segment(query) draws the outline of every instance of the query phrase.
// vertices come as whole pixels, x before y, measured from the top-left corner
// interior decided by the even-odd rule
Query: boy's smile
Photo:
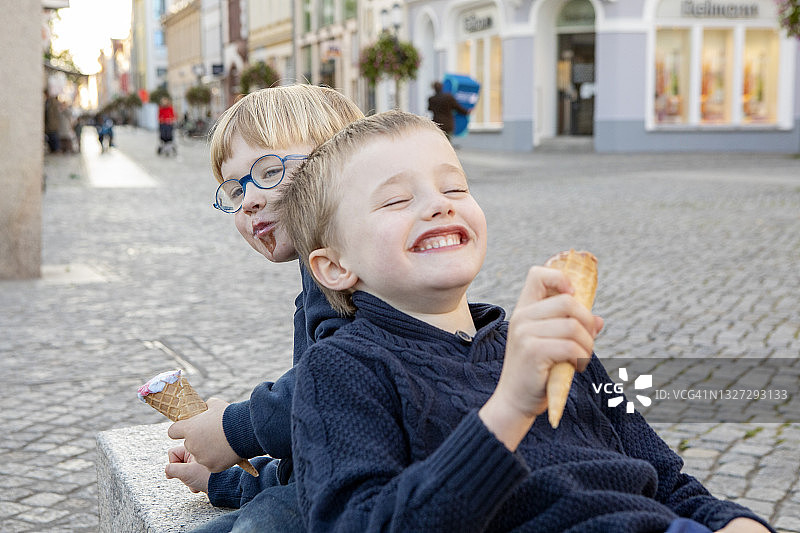
[[[465,175],[454,151],[446,139],[436,131],[411,129],[392,137],[381,137],[364,144],[342,169],[341,200],[335,218],[340,244],[338,249],[342,266],[352,271],[359,279],[353,288],[367,291],[409,314],[422,310],[445,313],[464,303],[465,290],[480,270],[486,251],[486,221],[483,213],[469,192]]]
[[[461,245],[469,239],[466,230],[461,227],[446,227],[427,232],[418,238],[411,248],[411,252],[426,252],[430,250],[437,250]]]
[[[293,244],[284,231],[277,223],[277,218],[272,209],[275,201],[280,194],[280,190],[291,180],[288,171],[281,184],[271,189],[261,189],[249,182],[246,187],[241,209],[234,214],[237,229],[250,246],[269,260],[275,262],[284,262],[297,258]],[[248,174],[254,162],[267,153],[283,156],[290,154],[307,154],[312,150],[312,146],[290,146],[283,150],[275,150],[259,147],[254,147],[246,143],[240,134],[236,134],[231,138],[232,155],[221,164],[221,171],[224,179],[238,179]]]

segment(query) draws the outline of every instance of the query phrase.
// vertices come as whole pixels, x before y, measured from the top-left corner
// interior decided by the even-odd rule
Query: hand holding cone
[[[190,418],[208,409],[206,403],[181,374],[180,369],[159,374],[150,380],[138,390],[139,398],[174,422]],[[243,469],[254,477],[258,477],[259,473],[248,460],[243,459],[237,464]]]
[[[552,257],[545,263],[545,267],[554,268],[560,270],[568,277],[575,291],[574,295],[587,309],[591,310],[594,300],[597,286],[597,260],[594,255],[586,251],[577,252],[572,249],[559,253]],[[575,369],[571,363],[562,362],[556,364],[552,367],[548,378],[546,390],[548,403],[548,420],[553,428],[557,428],[560,422],[567,399]]]

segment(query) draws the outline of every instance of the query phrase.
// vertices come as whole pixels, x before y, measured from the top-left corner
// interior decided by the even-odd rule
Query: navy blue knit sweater
[[[291,425],[290,416],[295,379],[293,367],[274,382],[264,382],[255,387],[249,400],[231,404],[226,409],[223,416],[223,430],[232,449],[241,457],[250,458],[265,455],[283,460],[277,474],[285,484],[291,471]],[[295,299],[293,363],[297,363],[309,345],[330,335],[341,326],[352,320],[338,315],[329,304],[311,276],[301,264],[300,268],[303,290]],[[255,478],[236,467],[210,476],[208,494],[210,502],[216,506],[238,508],[251,500],[258,492],[277,483],[275,472],[270,469],[269,474]],[[270,458],[258,458],[253,463],[263,474]]]
[[[713,498],[696,478],[681,473],[682,461],[638,414],[626,414],[624,407],[608,409],[605,396],[595,394],[590,385],[612,381],[595,356],[586,371],[576,375],[563,419],[555,431],[541,415],[513,454],[482,424],[477,412],[494,390],[501,371],[507,331],[502,308],[474,303],[470,307],[478,332],[470,342],[401,313],[375,297],[360,292],[355,294],[356,320],[328,338],[313,345],[296,367],[296,385],[292,416],[294,457],[300,507],[310,532],[329,531],[466,532],[497,531],[630,533],[663,532],[676,517],[685,516],[716,530],[735,517],[743,516],[762,521],[746,508]]]

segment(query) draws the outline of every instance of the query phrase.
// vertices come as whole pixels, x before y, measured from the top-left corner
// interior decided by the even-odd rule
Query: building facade
[[[296,77],[298,81],[325,85],[336,89],[355,101],[363,104],[365,98],[366,86],[360,78],[358,64],[361,42],[359,38],[359,3],[355,0],[295,0],[294,25],[295,60]]]
[[[409,0],[406,4],[410,37],[424,57],[417,80],[409,86],[409,109],[425,115],[431,83],[448,73],[467,74],[481,83],[480,98],[470,117],[470,132],[459,144],[490,149],[528,151],[547,139],[562,135],[591,135],[597,152],[713,150],[797,152],[800,141],[800,41],[786,37],[779,27],[773,0],[590,0]]]
[[[168,90],[173,99],[173,106],[178,117],[188,113],[191,118],[201,118],[190,115],[198,114],[201,110],[191,108],[188,104],[185,96],[188,89],[202,83],[202,78],[205,73],[202,51],[201,16],[201,0],[184,0],[171,6],[167,12],[162,18],[162,25],[164,29],[167,46],[167,82]]]
[[[259,2],[251,2],[248,9],[248,57],[251,65],[262,61],[276,71],[279,78],[285,82],[293,81],[295,77],[293,60],[292,3],[284,0],[266,0]]]
[[[167,51],[164,31],[161,25],[161,18],[165,13],[168,6],[166,0],[133,0],[132,4],[131,53],[131,74],[133,86],[138,90],[142,89],[148,92],[167,84]]]
[[[202,72],[201,79],[202,83],[208,86],[211,92],[211,101],[209,105],[209,110],[213,116],[217,116],[227,107],[226,102],[224,82],[224,41],[223,26],[225,5],[219,0],[201,0],[201,40]]]

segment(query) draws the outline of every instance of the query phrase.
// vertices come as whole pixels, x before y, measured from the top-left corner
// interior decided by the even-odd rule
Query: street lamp
[[[402,23],[402,7],[399,2],[395,2],[392,7],[391,12],[391,21],[395,31],[395,34],[398,34],[400,27]]]
[[[386,8],[383,8],[380,13],[381,28],[384,31],[388,30],[390,23],[394,30],[395,36],[398,32],[402,24],[402,7],[399,2],[395,2],[390,10]]]
[[[197,79],[197,83],[200,84],[202,76],[205,74],[205,65],[202,63],[197,63],[199,64],[194,64],[192,68],[193,72]]]
[[[391,11],[385,7],[381,10],[380,15],[381,26],[382,32],[388,32],[390,23],[394,30],[392,38],[397,42],[403,16],[402,7],[399,2],[395,2],[391,7]],[[397,100],[399,96],[399,83],[396,79],[389,87],[388,99],[390,108],[395,108],[399,107]]]

